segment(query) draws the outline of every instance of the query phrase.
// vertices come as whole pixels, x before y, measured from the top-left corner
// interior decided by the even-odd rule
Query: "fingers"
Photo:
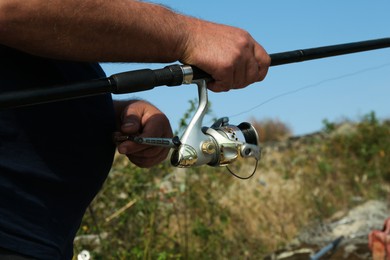
[[[256,82],[262,81],[266,76],[270,62],[270,59],[267,53],[261,53],[257,55],[261,58],[256,58],[253,52],[253,56],[240,61],[240,65],[235,65],[230,69],[226,69],[221,73],[222,77],[215,79],[207,85],[209,89],[215,92],[219,92],[228,91],[231,89],[240,89],[245,87]]]
[[[129,135],[136,135],[142,137],[153,137],[170,138],[173,136],[171,127],[168,118],[159,110],[148,102],[142,101],[138,101],[130,104],[123,112],[121,130],[122,134]],[[135,164],[140,167],[151,167],[163,161],[167,156],[169,152],[169,149],[157,146],[144,145],[129,141],[125,141],[118,145],[118,152],[125,155]]]
[[[181,61],[186,64],[194,65],[211,75],[214,80],[208,84],[208,88],[215,92],[227,91],[231,89],[236,89],[243,88],[255,82],[263,80],[267,73],[270,62],[270,57],[261,45],[255,41],[249,33],[238,28],[212,23],[197,21],[193,23],[196,29],[191,33],[191,37],[186,43],[185,52]]]
[[[126,154],[129,160],[133,163],[139,167],[144,168],[149,168],[158,164],[165,160],[167,158],[169,151],[170,150],[166,148],[156,147],[149,146],[149,147],[136,153],[132,153]]]
[[[267,74],[269,67],[271,63],[271,58],[260,44],[256,44],[255,46],[254,53],[255,58],[258,64],[259,73],[258,75],[259,77],[257,81],[260,81],[264,80]]]

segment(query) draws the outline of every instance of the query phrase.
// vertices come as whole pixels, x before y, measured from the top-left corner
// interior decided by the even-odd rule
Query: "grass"
[[[324,121],[324,130],[319,134],[298,139],[291,138],[284,142],[264,144],[264,154],[254,178],[244,181],[232,177],[225,168],[202,167],[186,169],[176,169],[165,163],[147,170],[137,168],[128,162],[124,157],[118,156],[107,181],[85,216],[75,244],[75,254],[84,249],[89,250],[95,259],[260,259],[269,253],[286,245],[296,236],[301,229],[315,220],[322,220],[331,216],[335,212],[353,207],[359,202],[371,199],[387,199],[389,190],[390,170],[390,122],[377,120],[374,113],[370,113],[357,122],[348,122],[331,123]],[[242,164],[242,172],[248,172],[247,165]],[[289,132],[286,127],[283,133]]]

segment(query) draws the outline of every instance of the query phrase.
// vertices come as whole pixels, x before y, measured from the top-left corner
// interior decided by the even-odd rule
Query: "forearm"
[[[254,82],[263,80],[267,72],[271,59],[261,45],[255,41],[249,33],[241,29],[204,21],[175,13],[161,6],[132,0],[0,0],[0,43],[12,47],[37,55],[46,57],[79,61],[170,62],[179,61],[185,64],[195,65],[212,76],[214,80],[208,84],[208,88],[216,92],[225,91],[234,88],[242,88]]]
[[[182,53],[189,29],[188,24],[188,17],[183,17],[161,6],[129,0],[41,0],[0,0],[0,43],[37,55],[48,57],[72,60],[95,61],[122,61],[145,62],[169,62],[179,60]]]

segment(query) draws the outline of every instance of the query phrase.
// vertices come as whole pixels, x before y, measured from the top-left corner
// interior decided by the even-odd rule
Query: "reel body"
[[[244,122],[237,126],[229,124],[228,117],[219,118],[211,127],[202,127],[202,122],[206,113],[208,101],[206,80],[194,81],[198,86],[199,106],[183,135],[180,140],[181,144],[174,148],[171,158],[171,165],[178,167],[187,167],[198,166],[206,164],[212,166],[226,166],[240,158],[255,158],[257,162],[260,158],[260,148],[258,145],[258,135],[255,129],[250,123]]]

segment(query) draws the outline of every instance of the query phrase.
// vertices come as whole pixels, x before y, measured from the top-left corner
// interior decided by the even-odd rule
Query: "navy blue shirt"
[[[111,166],[115,147],[112,141],[112,133],[115,129],[114,114],[111,95],[99,95],[91,97],[21,108],[0,111],[0,247],[40,259],[71,259],[73,251],[73,240],[88,205],[102,186]],[[104,77],[104,73],[98,64],[70,62],[53,60],[37,57],[0,45],[0,92],[26,88],[43,87]]]

